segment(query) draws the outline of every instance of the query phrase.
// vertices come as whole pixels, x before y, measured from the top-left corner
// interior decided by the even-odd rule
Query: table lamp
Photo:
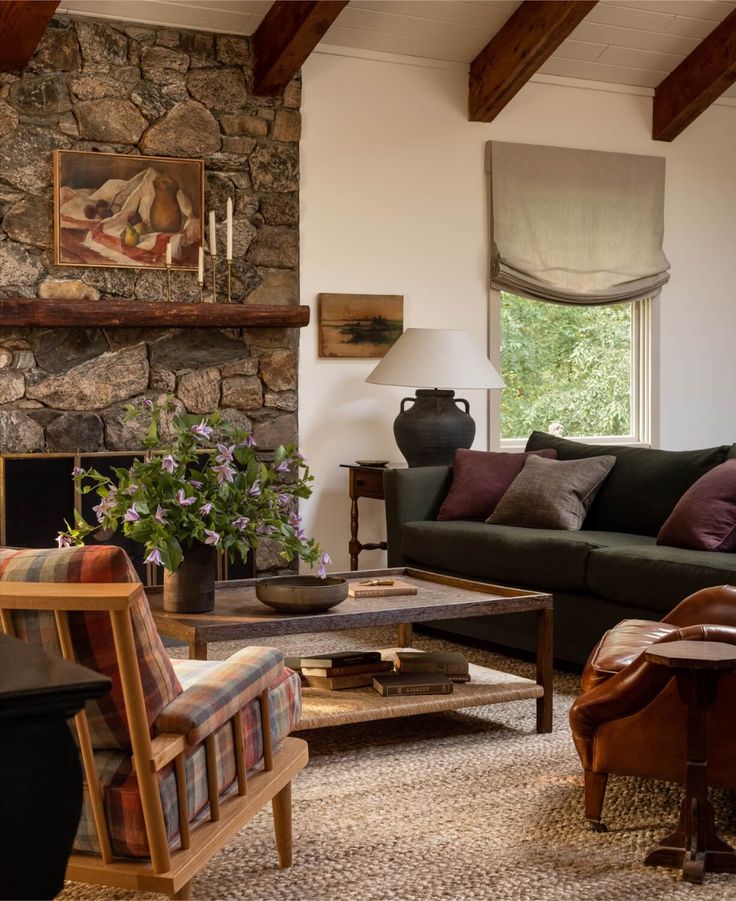
[[[470,406],[467,400],[455,397],[453,389],[500,389],[505,387],[503,380],[471,334],[466,330],[410,328],[405,331],[366,379],[367,383],[418,388],[415,398],[403,398],[394,426],[395,439],[409,466],[451,465],[456,448],[470,448],[475,435],[475,424],[469,413]],[[464,412],[458,408],[458,404],[464,405]]]

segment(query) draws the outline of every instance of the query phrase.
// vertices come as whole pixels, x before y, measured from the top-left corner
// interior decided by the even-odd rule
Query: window
[[[501,292],[501,372],[507,386],[501,393],[501,440],[506,448],[517,447],[536,429],[570,437],[625,443],[649,443],[650,340],[651,301],[590,306],[546,303]]]

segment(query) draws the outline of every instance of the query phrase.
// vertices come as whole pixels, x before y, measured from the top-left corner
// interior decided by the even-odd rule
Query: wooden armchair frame
[[[304,740],[288,737],[274,754],[271,743],[268,689],[259,696],[263,728],[264,770],[247,777],[242,717],[240,710],[231,718],[236,758],[237,792],[220,801],[214,733],[204,740],[210,812],[210,818],[190,831],[185,770],[186,736],[174,733],[161,734],[152,739],[148,727],[142,682],[136,654],[130,608],[145,590],[140,583],[54,583],[0,582],[0,623],[5,634],[15,635],[12,610],[53,612],[63,658],[75,660],[68,618],[69,612],[105,612],[109,613],[131,741],[133,763],[137,776],[151,860],[117,859],[113,856],[87,718],[83,709],[74,718],[101,856],[73,852],[66,871],[66,879],[143,891],[162,892],[181,899],[191,898],[191,882],[195,874],[267,803],[272,801],[279,865],[287,868],[291,863],[291,781],[308,762],[308,748]],[[169,847],[156,773],[173,761],[176,779],[181,847],[172,851]]]

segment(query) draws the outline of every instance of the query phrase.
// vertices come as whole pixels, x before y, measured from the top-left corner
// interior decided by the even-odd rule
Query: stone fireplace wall
[[[56,148],[205,159],[205,210],[214,209],[222,225],[227,196],[234,199],[233,298],[238,303],[298,304],[300,83],[297,77],[279,99],[252,96],[252,52],[248,38],[59,17],[53,20],[23,76],[0,75],[0,296],[76,299],[118,297],[165,302],[165,272],[148,270],[53,266],[52,153]],[[0,453],[117,450],[139,448],[146,423],[124,421],[125,405],[145,397],[174,396],[180,409],[199,414],[221,409],[223,414],[252,430],[261,449],[297,439],[297,330],[0,329]],[[195,273],[173,273],[173,300],[190,302],[198,297]],[[218,228],[218,239],[224,242],[225,227]]]

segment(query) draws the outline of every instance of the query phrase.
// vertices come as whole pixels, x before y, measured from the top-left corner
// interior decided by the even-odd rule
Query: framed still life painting
[[[319,297],[320,320],[319,325],[319,356],[324,357],[383,357],[403,333],[403,295],[334,294],[322,293]]]
[[[167,245],[171,245],[173,269],[197,269],[198,249],[203,237],[204,161],[105,153],[55,150],[54,169],[54,260],[57,265],[129,267],[152,269],[165,268]]]

